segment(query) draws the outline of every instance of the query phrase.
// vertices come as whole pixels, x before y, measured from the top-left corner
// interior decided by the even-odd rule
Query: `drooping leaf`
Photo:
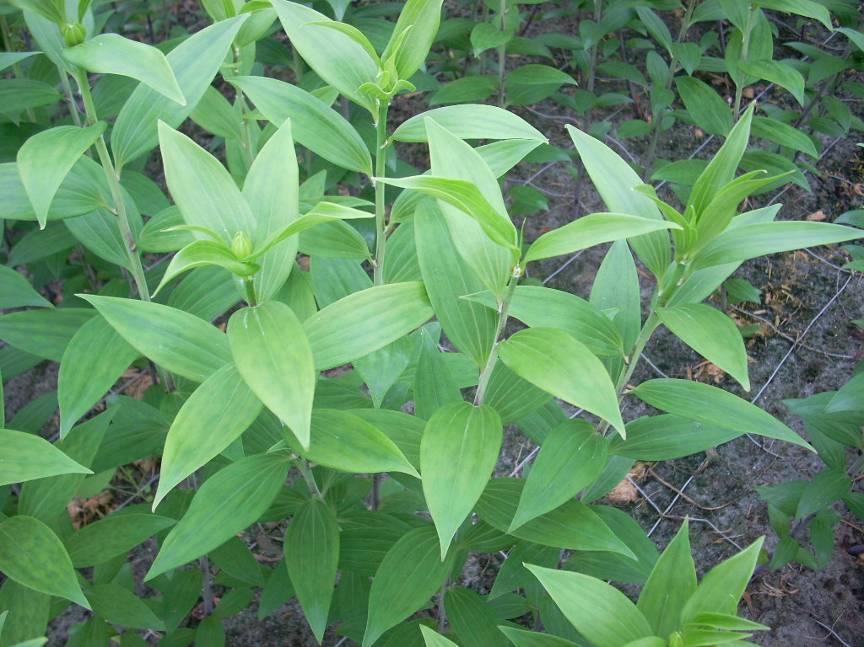
[[[427,141],[426,121],[431,120],[459,138],[466,140],[475,139],[494,140],[521,139],[546,141],[546,137],[541,132],[513,113],[495,106],[480,104],[467,104],[436,108],[414,116],[405,121],[394,131],[392,138],[397,141],[422,143]]]
[[[175,524],[175,520],[169,517],[139,512],[125,512],[121,514],[112,514],[98,521],[86,525],[66,540],[66,546],[73,564],[77,568],[87,567],[102,564],[122,555],[157,533]]]
[[[169,63],[164,54],[156,48],[141,42],[125,38],[118,34],[106,33],[95,36],[76,46],[63,50],[63,57],[71,63],[92,73],[103,74],[116,74],[137,80],[181,106],[186,106],[186,100]]]
[[[5,519],[0,524],[0,570],[9,578],[27,587],[46,594],[65,598],[89,610],[90,605],[81,590],[68,554],[61,541],[49,527],[34,517],[20,514]]]
[[[145,579],[150,579],[184,564],[217,548],[236,534],[256,522],[267,509],[283,486],[289,465],[289,460],[285,453],[273,453],[246,457],[224,468],[209,478],[196,493],[189,507],[178,524],[173,528],[164,541]]]
[[[28,138],[18,151],[16,160],[21,181],[33,206],[40,228],[44,229],[48,219],[48,212],[60,186],[75,164],[103,133],[106,125],[103,121],[85,128],[70,126],[58,126],[41,132]]]
[[[304,614],[318,641],[322,640],[331,604],[339,559],[340,537],[335,512],[321,499],[312,499],[304,504],[294,516],[286,534],[284,546],[286,567]]]
[[[499,352],[501,361],[522,378],[577,407],[585,409],[609,422],[622,436],[626,435],[618,404],[614,386],[601,362],[580,342],[564,331],[548,328],[529,328],[515,334],[501,344]]]
[[[442,561],[447,554],[450,544],[457,530],[471,511],[483,492],[496,463],[502,440],[502,423],[495,410],[487,406],[476,407],[464,401],[447,405],[439,409],[429,420],[424,430],[420,450],[420,463],[424,495],[439,537]]]
[[[154,509],[174,487],[225,449],[249,427],[261,411],[262,405],[245,383],[233,364],[227,364],[214,373],[199,386],[179,410],[169,430],[164,449],[159,483],[153,505]]]
[[[35,290],[24,276],[10,267],[3,265],[0,269],[0,308],[5,309],[18,308],[27,306],[40,307],[51,307],[51,303]]]
[[[732,128],[733,118],[731,110],[727,104],[710,85],[692,76],[679,76],[675,80],[679,92],[691,119],[706,132],[713,135],[726,136]]]
[[[0,486],[6,485],[63,474],[77,473],[84,474],[92,474],[91,470],[75,461],[42,437],[34,434],[6,429],[0,429]]]
[[[235,366],[251,390],[291,431],[305,449],[310,447],[310,424],[317,374],[312,350],[301,323],[289,306],[275,300],[258,306],[239,310],[232,315],[228,327],[228,337]]]

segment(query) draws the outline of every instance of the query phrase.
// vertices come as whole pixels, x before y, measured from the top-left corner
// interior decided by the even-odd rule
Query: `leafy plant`
[[[393,97],[416,90],[441,34],[441,0],[408,0],[393,23],[391,8],[328,3],[335,19],[295,2],[202,3],[213,25],[157,48],[101,30],[108,6],[18,0],[21,18],[41,52],[9,56],[16,77],[0,80],[16,160],[0,163],[1,216],[13,242],[0,278],[2,289],[2,370],[7,379],[47,360],[58,363],[59,431],[50,442],[38,434],[56,407],[50,396],[12,417],[1,437],[0,478],[1,644],[37,640],[70,603],[93,611],[69,638],[72,645],[140,641],[137,630],[159,632],[165,644],[223,644],[223,620],[246,609],[259,588],[261,618],[295,596],[316,639],[334,631],[362,645],[448,643],[411,618],[437,599],[439,626],[462,645],[584,640],[599,644],[718,644],[763,627],[736,617],[737,603],[753,570],[760,542],[718,566],[696,586],[686,526],[662,556],[629,515],[597,502],[624,478],[636,460],[665,460],[697,453],[748,433],[814,448],[778,419],[727,390],[682,379],[632,380],[644,347],[661,325],[749,390],[746,350],[735,322],[705,301],[744,262],[767,254],[856,240],[861,230],[835,223],[775,221],[779,205],[738,213],[746,198],[795,175],[749,169],[745,160],[756,107],[749,105],[677,203],[660,197],[618,154],[583,130],[567,127],[576,152],[609,211],[580,215],[528,242],[502,191],[501,177],[548,141],[535,127],[499,106],[459,102],[415,114],[391,128]],[[518,45],[516,4],[495,8],[500,34],[469,34],[495,42],[501,105],[532,103],[561,88],[534,68],[506,75],[506,48]],[[538,262],[611,242],[587,299],[531,283],[529,275]],[[527,478],[507,478],[495,472],[507,425],[541,447]],[[488,597],[456,585],[470,555],[510,550]],[[662,35],[657,16],[641,9],[605,12],[598,1],[586,57],[600,56],[603,38],[636,18]],[[102,518],[71,521],[66,505],[101,491],[116,478],[135,488]],[[266,76],[260,57],[280,24],[291,45],[290,72],[294,83]],[[239,534],[254,525],[283,543],[273,567],[261,565]],[[127,557],[151,539],[159,549],[144,578],[154,595],[142,595]],[[148,380],[139,399],[111,391],[130,368]],[[430,160],[426,173],[399,159],[400,148],[420,144]],[[633,397],[662,412],[625,421],[621,403]],[[637,606],[602,580],[646,584]],[[654,279],[645,313],[633,250]],[[545,627],[546,638],[527,637],[514,620],[530,614]],[[586,622],[586,594],[606,610]],[[678,593],[674,606],[660,608],[658,590]],[[158,457],[158,479],[140,461]],[[185,620],[201,599],[201,622]],[[563,549],[570,552],[565,571],[556,571]],[[762,24],[761,8],[746,19]]]

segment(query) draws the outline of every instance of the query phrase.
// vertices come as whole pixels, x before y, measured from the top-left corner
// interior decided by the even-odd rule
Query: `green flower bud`
[[[253,251],[253,245],[251,240],[245,232],[237,232],[232,240],[231,249],[232,252],[237,258],[242,259],[250,255]]]
[[[80,23],[68,23],[62,27],[62,31],[65,44],[69,47],[73,47],[82,43],[86,40],[86,28]]]

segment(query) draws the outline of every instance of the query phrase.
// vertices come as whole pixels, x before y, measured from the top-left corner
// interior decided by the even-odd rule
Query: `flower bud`
[[[83,43],[86,39],[86,28],[80,23],[68,23],[62,27],[62,31],[65,44],[70,48]]]
[[[251,240],[245,232],[237,232],[234,237],[231,244],[231,251],[237,258],[242,259],[250,255],[253,251],[253,245]]]

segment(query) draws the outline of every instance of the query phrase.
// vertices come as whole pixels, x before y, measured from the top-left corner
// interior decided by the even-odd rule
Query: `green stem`
[[[375,213],[376,237],[374,267],[374,285],[383,285],[383,274],[386,246],[386,212],[385,193],[386,187],[383,182],[375,181]],[[382,102],[379,107],[376,124],[375,174],[377,178],[385,178],[386,172],[387,121],[389,108],[389,102]]]
[[[296,465],[304,480],[311,494],[322,500],[324,499],[323,495],[318,486],[313,473],[306,459],[298,458]]]
[[[744,30],[742,37],[741,60],[746,61],[749,54],[749,49],[750,37],[753,26],[753,22],[756,12],[755,8],[751,10],[748,15]],[[743,95],[743,86],[736,84],[736,90],[734,106],[734,113],[737,119],[741,113],[741,106]]]
[[[497,48],[498,66],[498,102],[500,107],[505,106],[506,95],[504,82],[506,69],[506,43]],[[506,20],[508,9],[507,0],[500,0],[499,9],[499,28],[503,33],[506,28]]]
[[[58,71],[60,75],[61,82],[70,114],[76,126],[80,127],[82,126],[82,122],[78,107],[74,99],[73,91],[69,82],[67,72],[58,67]]]
[[[145,301],[150,301],[150,294],[141,260],[130,224],[123,196],[118,173],[114,166],[103,136],[101,134],[95,143],[96,150],[111,193],[118,224],[130,264],[130,270],[140,298]],[[86,72],[80,69],[75,71],[75,76],[84,105],[87,125],[92,125],[98,122],[98,117],[90,89]]]
[[[480,375],[474,404],[478,406],[483,404],[490,379],[497,361],[500,339],[505,329],[508,318],[510,305],[521,274],[521,265],[516,265],[504,296],[499,302],[498,312],[499,312],[498,322],[492,346],[486,363]]]
[[[254,285],[254,280],[251,278],[244,278],[243,283],[246,301],[249,306],[253,307],[258,304],[257,297]]]
[[[598,47],[599,43],[595,43],[590,49],[589,56],[589,60],[588,77],[586,83],[586,87],[587,91],[593,94],[595,84],[596,72],[596,66]],[[602,0],[594,0],[594,22],[599,23],[602,17]]]

